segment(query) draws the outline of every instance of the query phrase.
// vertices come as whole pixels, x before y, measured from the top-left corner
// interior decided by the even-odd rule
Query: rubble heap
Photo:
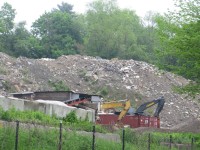
[[[154,66],[145,62],[130,60],[120,60],[116,59],[108,60],[97,57],[84,56],[76,55],[62,56],[56,59],[49,59],[45,58],[41,59],[30,59],[22,57],[17,58],[13,58],[3,53],[0,53],[0,94],[5,95],[11,92],[42,91],[55,90],[55,86],[60,86],[62,91],[62,87],[65,86],[69,89],[77,92],[93,94],[99,94],[105,96],[105,99],[116,99],[116,100],[128,98],[132,100],[132,105],[136,107],[145,102],[151,100],[164,96],[166,101],[164,108],[160,115],[161,121],[161,126],[169,128],[186,121],[190,118],[200,118],[200,113],[199,96],[194,99],[185,95],[180,95],[174,92],[173,87],[178,86],[183,86],[189,83],[189,80],[183,78],[183,77],[175,75],[171,73],[160,70]]]

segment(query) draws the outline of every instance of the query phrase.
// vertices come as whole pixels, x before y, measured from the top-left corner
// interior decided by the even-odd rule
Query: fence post
[[[151,136],[149,132],[148,137],[148,150],[150,150],[151,141],[150,136]]]
[[[170,135],[170,150],[171,150],[172,146],[172,135]]]
[[[17,119],[16,124],[16,132],[15,145],[15,150],[19,149],[18,148],[18,138],[19,134],[18,136],[19,132],[19,121]]]
[[[58,150],[62,150],[62,121],[60,121],[60,128],[59,132],[60,130],[59,135],[59,146]]]
[[[123,127],[122,134],[122,150],[126,149],[125,148],[125,129]]]
[[[194,138],[192,138],[191,145],[191,150],[193,150],[194,146]]]
[[[92,150],[95,150],[95,125],[93,125],[93,137],[92,146]]]

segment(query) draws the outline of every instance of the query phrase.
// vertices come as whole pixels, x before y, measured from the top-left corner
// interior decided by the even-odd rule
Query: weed
[[[3,81],[2,84],[5,90],[11,93],[16,91],[16,90],[12,84],[10,83],[12,82],[7,81]]]
[[[79,130],[91,131],[91,128],[92,126],[94,124],[88,121],[84,120],[83,121],[78,119],[75,113],[75,111],[71,111],[65,118],[59,118],[54,115],[52,117],[43,113],[39,111],[29,111],[31,110],[24,111],[20,111],[13,108],[6,111],[4,111],[0,106],[0,119],[8,121],[14,121],[18,120],[21,122],[32,122],[42,124],[47,124],[52,125],[54,126],[59,124],[61,119],[62,120],[64,125],[74,129]],[[104,128],[97,124],[96,129],[99,132],[108,132]]]
[[[31,81],[29,81],[31,80],[26,77],[25,77],[21,80],[23,80],[25,84],[32,84],[34,82]]]
[[[54,82],[50,81],[49,82],[48,81],[49,85],[53,87],[55,91],[70,91],[70,89],[66,84],[65,85],[63,81]]]
[[[28,70],[26,69],[22,69],[21,71],[24,76],[27,76],[28,74]]]
[[[109,92],[108,89],[108,87],[104,86],[100,91],[100,95],[105,96],[107,96]]]
[[[80,70],[79,73],[78,73],[80,78],[84,78],[86,75],[87,71],[85,70]]]
[[[87,71],[85,70],[80,70],[79,73],[79,77],[83,79],[85,82],[89,82],[89,81],[93,82],[91,78],[91,77],[86,75],[87,73]]]
[[[72,111],[68,114],[67,115],[63,120],[65,122],[73,123],[77,123],[78,121],[78,119],[76,115],[75,111]]]
[[[8,73],[8,72],[5,68],[1,67],[0,68],[0,74],[7,75]]]

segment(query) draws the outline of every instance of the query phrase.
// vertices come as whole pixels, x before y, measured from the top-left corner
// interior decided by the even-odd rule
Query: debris
[[[70,89],[71,90],[82,93],[87,93],[100,94],[104,93],[107,98],[114,99],[122,99],[126,98],[134,101],[133,105],[137,106],[142,103],[161,96],[165,96],[166,103],[165,107],[159,116],[162,121],[161,127],[170,127],[186,121],[192,117],[200,117],[200,104],[197,102],[200,98],[199,94],[193,102],[187,95],[180,95],[171,90],[175,86],[183,86],[188,84],[190,81],[180,76],[175,75],[169,72],[162,71],[152,65],[145,62],[130,60],[120,60],[118,59],[108,60],[97,57],[74,55],[62,56],[56,59],[50,59],[46,58],[40,59],[29,59],[24,57],[20,57],[16,59],[0,52],[0,78],[4,78],[0,82],[0,95],[7,95],[8,93],[19,92],[18,89],[22,92],[31,91],[46,91]]]

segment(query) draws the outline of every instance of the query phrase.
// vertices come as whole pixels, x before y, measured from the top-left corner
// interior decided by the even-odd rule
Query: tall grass
[[[55,129],[39,128],[20,128],[19,131],[19,138],[18,149],[21,150],[53,150],[58,149],[59,141],[59,130],[54,128]],[[92,136],[84,136],[72,131],[63,130],[62,143],[62,149],[77,150],[91,150],[92,148]],[[15,145],[15,128],[11,127],[3,127],[5,128],[0,128],[0,149],[5,150],[9,150],[14,149]],[[95,146],[95,150],[107,150],[111,149],[120,150],[122,149],[122,144],[101,139],[96,139]],[[126,142],[126,146],[125,150],[134,150],[137,148],[132,145],[127,143]]]
[[[161,143],[170,143],[170,135],[172,144],[182,144],[191,145],[192,143],[192,139],[194,139],[193,144],[195,150],[198,149],[200,149],[200,133],[195,133],[197,134],[191,133],[174,133],[148,132],[141,132],[139,133],[135,132],[131,129],[127,128],[125,131],[125,140],[128,144],[129,143],[136,145],[141,148],[142,146],[145,150],[148,146],[149,140],[149,133],[150,135],[150,145],[151,149],[155,150],[158,149],[166,150],[170,148],[161,145]],[[118,132],[121,136],[122,138],[122,132]],[[175,149],[174,147],[173,149]]]
[[[83,130],[91,132],[93,124],[84,119],[84,121],[78,120],[74,112],[69,113],[66,117],[62,118],[58,118],[55,116],[51,117],[40,112],[28,111],[21,111],[12,109],[5,111],[0,107],[0,119],[10,121],[20,121],[20,126],[23,126],[22,122],[29,122],[28,126],[20,127],[19,134],[19,149],[27,149],[34,150],[46,149],[51,150],[58,149],[59,133],[59,129],[58,127],[61,119],[63,123],[63,141],[62,145],[63,149],[78,150],[84,150],[91,149],[92,141],[92,136],[83,136],[77,133],[76,130]],[[194,138],[195,148],[200,149],[200,134],[186,133],[163,133],[155,132],[151,134],[151,141],[150,139],[151,150],[157,150],[159,149],[166,150],[170,148],[161,145],[160,142],[170,142],[169,137],[172,136],[172,143],[191,143],[191,139]],[[148,149],[148,133],[139,134],[130,129],[125,129],[125,149],[129,150]],[[15,137],[15,127],[11,126],[0,126],[0,149],[7,150],[14,149]],[[122,148],[122,142],[116,143],[117,142],[106,141],[102,139],[96,139],[95,148],[97,150],[106,150],[110,149],[121,150]],[[99,125],[96,125],[96,131],[104,133],[108,131]],[[122,135],[122,130],[120,130],[116,133]],[[40,124],[40,126],[37,125]]]
[[[17,110],[14,108],[4,111],[0,106],[0,119],[8,121],[17,121],[29,123],[34,123],[52,126],[58,126],[61,120],[62,120],[64,126],[70,128],[77,129],[75,130],[80,130],[91,131],[91,129],[93,125],[94,124],[90,122],[86,119],[87,120],[79,120],[76,115],[74,111],[71,112],[63,118],[59,118],[55,116],[50,116],[38,111],[29,111],[31,110],[21,111]],[[97,132],[108,132],[107,130],[99,125],[96,125],[96,128]]]

